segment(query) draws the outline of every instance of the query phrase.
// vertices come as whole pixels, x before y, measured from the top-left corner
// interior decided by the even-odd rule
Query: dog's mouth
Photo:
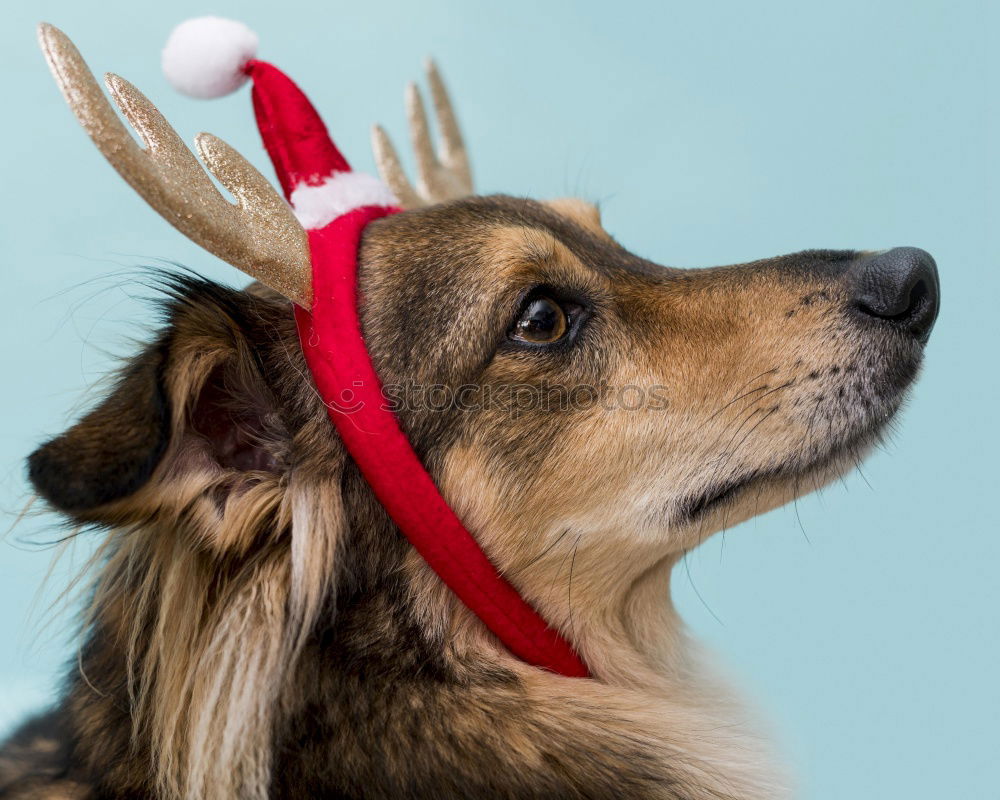
[[[879,441],[885,428],[885,424],[877,424],[858,432],[819,453],[793,455],[786,461],[776,466],[753,470],[729,480],[711,486],[699,493],[692,494],[678,504],[677,519],[682,524],[691,524],[719,509],[732,505],[751,488],[783,481],[794,481],[794,492],[797,496],[799,486],[812,487],[812,483],[803,478],[824,473],[838,473],[840,468],[858,463],[867,451]]]
[[[702,516],[732,500],[746,488],[762,476],[757,470],[747,475],[720,485],[711,487],[700,494],[692,495],[680,504],[678,516],[684,521],[688,523],[695,521]]]
[[[816,488],[822,478],[824,482],[855,466],[882,437],[899,408],[919,369],[920,355],[911,350],[904,353],[892,353],[897,357],[868,361],[865,368],[851,370],[848,385],[854,390],[846,393],[839,382],[827,389],[828,403],[821,409],[840,422],[822,438],[807,437],[808,444],[789,452],[779,461],[745,469],[723,479],[710,482],[705,488],[682,499],[675,507],[675,520],[682,525],[697,521],[719,509],[732,506],[752,488],[759,492],[769,486],[788,485],[788,501],[799,494],[801,488]]]

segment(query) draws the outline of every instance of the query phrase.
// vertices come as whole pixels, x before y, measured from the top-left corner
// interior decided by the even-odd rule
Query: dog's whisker
[[[571,529],[567,527],[548,545],[538,554],[527,563],[524,565],[523,569],[528,569],[536,564],[550,552],[570,533]]]
[[[875,490],[862,469],[861,458],[861,454],[859,453],[857,448],[852,448],[851,457],[855,465],[855,469],[869,490],[874,491]]]
[[[766,410],[758,403],[743,417],[739,424],[732,433],[726,445],[722,448],[716,461],[718,472],[730,461],[736,450],[733,446],[733,444],[746,426],[759,414]]]
[[[805,529],[801,516],[798,500],[799,500],[800,486],[800,477],[796,475],[794,487],[793,504],[794,513],[799,529],[807,543],[811,545],[811,541]]]
[[[569,574],[567,582],[567,604],[570,634],[570,639],[575,640],[576,636],[572,597],[572,587],[577,553],[582,536],[582,532],[577,537],[572,550],[572,558],[570,563]]]
[[[761,386],[746,392],[738,396],[709,416],[706,422],[709,422],[739,401],[757,392],[767,390],[766,384]]]
[[[747,391],[743,391],[748,386],[757,380],[768,375],[778,372],[778,368],[773,368],[757,375],[737,390],[737,395],[724,405],[711,414],[706,421],[710,421],[737,402],[759,391],[763,391],[769,389],[768,383]],[[794,378],[779,388],[794,384]]]
[[[755,398],[751,404],[742,409],[742,413],[749,413],[751,416],[761,409],[760,407],[764,399],[774,393],[785,390],[795,385],[794,378],[786,383],[768,390],[762,395]],[[729,430],[724,428],[709,445],[709,449],[720,441]],[[728,443],[731,444],[735,438],[743,424],[747,422],[747,417],[743,417],[739,426]],[[728,449],[728,446],[722,450],[724,454]]]
[[[725,623],[715,612],[707,602],[699,590],[690,570],[689,558],[690,550],[686,550],[683,555],[682,558],[689,583],[694,591],[695,595],[703,606],[716,621],[720,626],[725,627]]]
[[[557,568],[554,571],[547,593],[550,598],[555,596],[560,578],[563,573],[563,569],[567,561],[574,553],[574,548],[567,548],[562,557]],[[579,534],[576,541],[579,541],[580,536]]]
[[[730,454],[730,458],[737,452],[754,432],[766,421],[777,412],[777,408],[772,408],[747,431],[746,433]]]
[[[748,386],[761,378],[765,377],[768,375],[773,374],[779,371],[779,367],[774,367],[762,372],[752,378],[744,384],[737,390],[737,394]]]

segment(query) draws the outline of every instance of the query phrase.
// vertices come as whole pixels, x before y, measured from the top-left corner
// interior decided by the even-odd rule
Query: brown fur
[[[750,720],[704,668],[669,603],[669,571],[678,558],[713,532],[813,489],[855,463],[897,407],[920,362],[920,346],[910,338],[860,323],[849,311],[847,277],[855,252],[814,251],[733,267],[691,271],[667,270],[629,254],[600,228],[597,211],[567,200],[550,205],[499,197],[475,198],[378,220],[367,229],[361,255],[362,316],[368,347],[385,385],[489,389],[590,386],[593,401],[576,406],[399,407],[400,422],[447,499],[502,571],[578,649],[594,672],[594,680],[563,679],[514,660],[448,591],[399,535],[344,452],[307,374],[287,302],[258,286],[238,293],[195,279],[172,282],[162,335],[131,363],[105,403],[30,457],[30,473],[38,492],[69,519],[104,530],[82,648],[56,712],[32,723],[0,750],[0,798],[220,798],[771,798],[780,794]],[[506,337],[525,291],[538,284],[585,300],[589,316],[572,347],[526,350]],[[616,393],[633,386],[658,402],[631,410]]]

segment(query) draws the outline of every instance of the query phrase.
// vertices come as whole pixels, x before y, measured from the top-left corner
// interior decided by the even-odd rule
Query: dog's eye
[[[510,337],[515,340],[535,344],[544,344],[556,342],[566,335],[570,325],[566,311],[557,301],[545,296],[538,296],[529,299],[510,332]]]

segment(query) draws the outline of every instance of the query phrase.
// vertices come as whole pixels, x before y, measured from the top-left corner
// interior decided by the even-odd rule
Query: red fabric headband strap
[[[296,306],[295,311],[301,344],[312,375],[340,437],[377,497],[407,539],[448,586],[516,656],[530,664],[572,677],[588,677],[588,670],[573,648],[540,616],[500,574],[445,501],[400,428],[394,413],[386,408],[382,386],[363,341],[357,310],[357,253],[365,224],[398,209],[366,206],[339,217],[322,229],[309,231],[313,273],[313,306],[311,312]]]

